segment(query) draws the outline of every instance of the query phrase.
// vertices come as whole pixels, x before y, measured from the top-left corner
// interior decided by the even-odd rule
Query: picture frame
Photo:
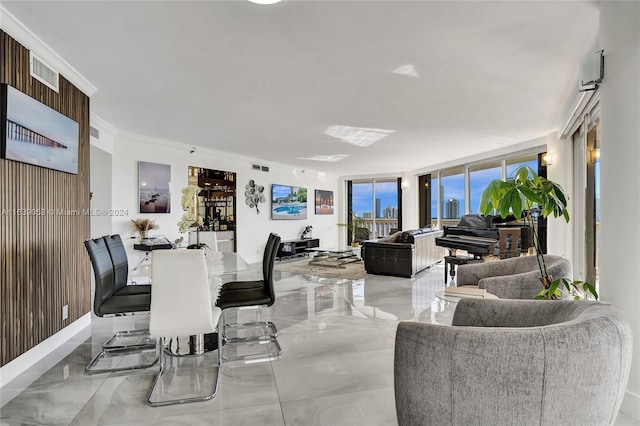
[[[6,159],[77,175],[80,137],[79,123],[21,91],[7,84],[1,84],[0,89],[0,157]]]
[[[170,190],[171,184],[171,166],[163,164],[140,161],[138,162],[139,172],[139,213],[171,213],[171,194]]]
[[[315,215],[334,215],[334,198],[333,191],[321,190],[315,189]]]
[[[271,220],[303,220],[307,219],[307,189],[305,188],[286,185],[272,184],[271,215]]]

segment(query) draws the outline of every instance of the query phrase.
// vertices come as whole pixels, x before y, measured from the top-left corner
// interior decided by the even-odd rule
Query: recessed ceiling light
[[[273,4],[280,2],[282,0],[248,0],[251,2],[257,4],[262,4],[266,5]]]
[[[338,154],[336,155],[319,155],[311,157],[298,157],[298,159],[307,160],[319,161],[328,162],[335,162],[340,161],[348,157],[348,155],[342,154]]]
[[[390,130],[367,128],[360,128],[348,126],[335,125],[328,128],[324,133],[330,136],[335,137],[347,143],[362,147],[367,147],[396,131],[394,130]]]

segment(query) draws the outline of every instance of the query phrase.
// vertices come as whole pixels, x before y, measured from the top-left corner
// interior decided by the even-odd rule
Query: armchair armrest
[[[586,301],[578,302],[557,300],[553,301],[537,300],[502,300],[465,298],[457,303],[452,322],[452,326],[493,327],[535,327],[548,325],[559,321],[561,315],[566,321],[584,309],[584,305],[593,305],[601,307],[606,305],[601,302]]]
[[[477,285],[480,280],[491,275],[490,274],[489,262],[479,263],[474,264],[460,265],[457,269],[456,277],[457,277],[456,283],[457,286],[468,285]]]
[[[510,275],[486,277],[478,281],[478,287],[483,288],[502,299],[534,299],[537,294],[542,290],[542,282],[538,279],[539,273],[536,271]]]

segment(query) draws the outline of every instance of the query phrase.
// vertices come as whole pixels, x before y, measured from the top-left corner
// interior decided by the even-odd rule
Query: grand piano
[[[497,255],[502,258],[517,256],[522,252],[527,252],[529,245],[528,228],[518,221],[513,216],[503,219],[498,216],[482,216],[473,214],[463,216],[457,226],[446,226],[442,237],[436,238],[436,245],[451,250],[465,250],[476,259],[489,255]]]

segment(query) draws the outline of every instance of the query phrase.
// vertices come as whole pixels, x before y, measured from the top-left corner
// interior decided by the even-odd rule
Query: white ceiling
[[[243,1],[72,1],[18,2],[2,0],[2,5],[99,89],[91,98],[91,110],[120,131],[236,153],[269,161],[348,175],[387,173],[418,169],[541,137],[558,129],[566,107],[576,95],[579,57],[597,47],[598,11],[594,2],[570,1],[285,1],[268,7]],[[332,126],[350,126],[394,131],[369,147],[354,146],[324,132]],[[349,156],[339,162],[321,162],[299,158],[334,155]],[[417,77],[392,72],[400,68],[417,71]]]

